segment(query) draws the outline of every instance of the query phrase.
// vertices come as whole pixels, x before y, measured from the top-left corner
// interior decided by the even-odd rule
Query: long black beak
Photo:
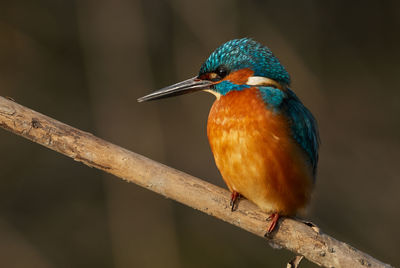
[[[203,80],[196,77],[183,81],[156,91],[137,99],[138,102],[142,102],[146,101],[159,99],[164,98],[181,95],[188,93],[202,90],[210,88],[213,83],[207,80]]]

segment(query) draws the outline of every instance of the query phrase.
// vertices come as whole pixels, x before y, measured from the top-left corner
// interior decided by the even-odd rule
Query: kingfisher
[[[318,159],[319,139],[317,123],[312,114],[290,88],[290,75],[269,48],[249,38],[243,38],[228,41],[216,49],[202,65],[197,76],[156,91],[138,99],[139,102],[164,98],[199,91],[211,92],[216,98],[209,113],[207,127],[208,140],[218,169],[231,193],[230,208],[234,211],[241,196],[254,203],[262,210],[270,215],[268,219],[270,223],[267,229],[266,235],[271,234],[281,216],[293,216],[307,205],[315,182]]]

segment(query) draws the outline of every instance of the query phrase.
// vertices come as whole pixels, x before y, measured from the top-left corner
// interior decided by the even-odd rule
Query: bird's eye
[[[199,74],[198,78],[200,79],[207,80],[215,82],[217,82],[221,80],[228,75],[230,71],[229,70],[226,66],[222,65],[220,65],[213,71],[205,73]]]
[[[223,65],[219,65],[221,66],[218,66],[216,70],[215,69],[215,73],[220,77],[218,78],[223,79],[228,73],[228,69]]]

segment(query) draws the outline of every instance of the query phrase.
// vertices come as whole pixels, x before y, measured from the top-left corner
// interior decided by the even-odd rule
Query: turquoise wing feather
[[[293,137],[296,141],[306,153],[313,171],[314,179],[316,174],[318,159],[318,151],[320,142],[317,123],[314,117],[311,113],[302,103],[292,90],[288,88],[284,91],[273,87],[259,87],[260,93],[268,108],[272,109],[276,112],[283,112],[288,118]]]
[[[314,117],[310,111],[306,108],[295,94],[294,92],[287,88],[287,97],[282,103],[282,108],[286,114],[289,119],[291,127],[293,137],[300,145],[309,157],[310,162],[313,170],[314,180],[316,173],[319,154],[318,153],[320,140],[319,136],[317,123]]]

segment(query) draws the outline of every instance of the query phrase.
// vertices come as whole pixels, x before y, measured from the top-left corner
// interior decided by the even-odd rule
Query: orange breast
[[[208,120],[207,131],[209,142],[218,168],[224,180],[231,191],[236,191],[241,194],[267,212],[276,212],[286,215],[293,214],[299,209],[305,206],[309,198],[312,185],[312,174],[311,169],[307,163],[304,153],[290,135],[290,131],[287,120],[283,115],[274,112],[266,107],[257,89],[253,88],[240,91],[232,91],[216,100],[211,109]]]

